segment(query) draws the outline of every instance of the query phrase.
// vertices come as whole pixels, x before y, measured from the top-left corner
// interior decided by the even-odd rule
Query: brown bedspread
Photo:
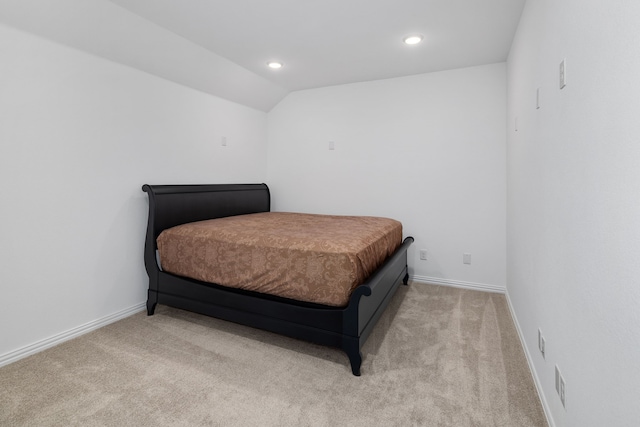
[[[320,215],[272,212],[213,219],[181,225],[163,231],[157,239],[162,269],[174,274],[220,285],[265,293],[297,300],[333,306],[345,306],[354,288],[360,284],[396,250],[402,239],[402,224],[389,218]]]

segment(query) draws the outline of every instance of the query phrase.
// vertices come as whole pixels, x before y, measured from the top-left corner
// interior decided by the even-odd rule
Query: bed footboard
[[[414,241],[413,237],[406,237],[403,243],[381,268],[376,271],[365,283],[354,290],[345,312],[345,319],[343,332],[346,339],[342,347],[350,359],[353,375],[359,376],[362,357],[360,350],[394,295],[401,283],[408,284],[407,253],[409,247]]]

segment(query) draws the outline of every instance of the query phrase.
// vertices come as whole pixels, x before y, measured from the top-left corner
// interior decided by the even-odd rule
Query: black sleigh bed
[[[217,184],[213,185],[145,185],[141,188],[149,195],[149,214],[144,253],[144,262],[149,278],[147,313],[152,315],[158,303],[266,330],[295,338],[342,349],[348,356],[353,374],[359,377],[362,359],[361,348],[400,285],[408,283],[407,250],[413,241],[413,237],[407,237],[392,255],[360,285],[353,290],[346,307],[335,307],[305,302],[203,282],[162,271],[157,260],[157,238],[163,230],[179,225],[197,221],[270,211],[270,193],[266,184]]]

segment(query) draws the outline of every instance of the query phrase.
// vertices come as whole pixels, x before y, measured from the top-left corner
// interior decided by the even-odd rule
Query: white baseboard
[[[415,276],[410,276],[410,280],[417,282],[431,284],[454,287],[487,292],[500,293],[504,294],[506,292],[506,288],[493,285],[453,280],[432,277],[424,276]]]
[[[525,340],[524,335],[514,311],[508,292],[506,292],[506,299],[511,316],[513,320],[523,348],[536,388],[542,404],[544,413],[549,427],[555,427],[556,425],[551,413],[551,411],[545,394],[544,394],[540,380],[533,363],[533,359]]]
[[[144,302],[118,312],[93,321],[61,333],[27,346],[0,356],[0,367],[4,366],[31,355],[97,329],[142,311],[147,307]]]

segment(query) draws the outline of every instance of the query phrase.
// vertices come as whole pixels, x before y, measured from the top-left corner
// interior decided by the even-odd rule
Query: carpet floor
[[[504,295],[414,283],[400,289],[363,348],[362,377],[352,376],[347,356],[340,351],[160,305],[153,317],[140,313],[4,367],[0,368],[0,426],[413,426],[547,426],[544,414],[516,331]]]

